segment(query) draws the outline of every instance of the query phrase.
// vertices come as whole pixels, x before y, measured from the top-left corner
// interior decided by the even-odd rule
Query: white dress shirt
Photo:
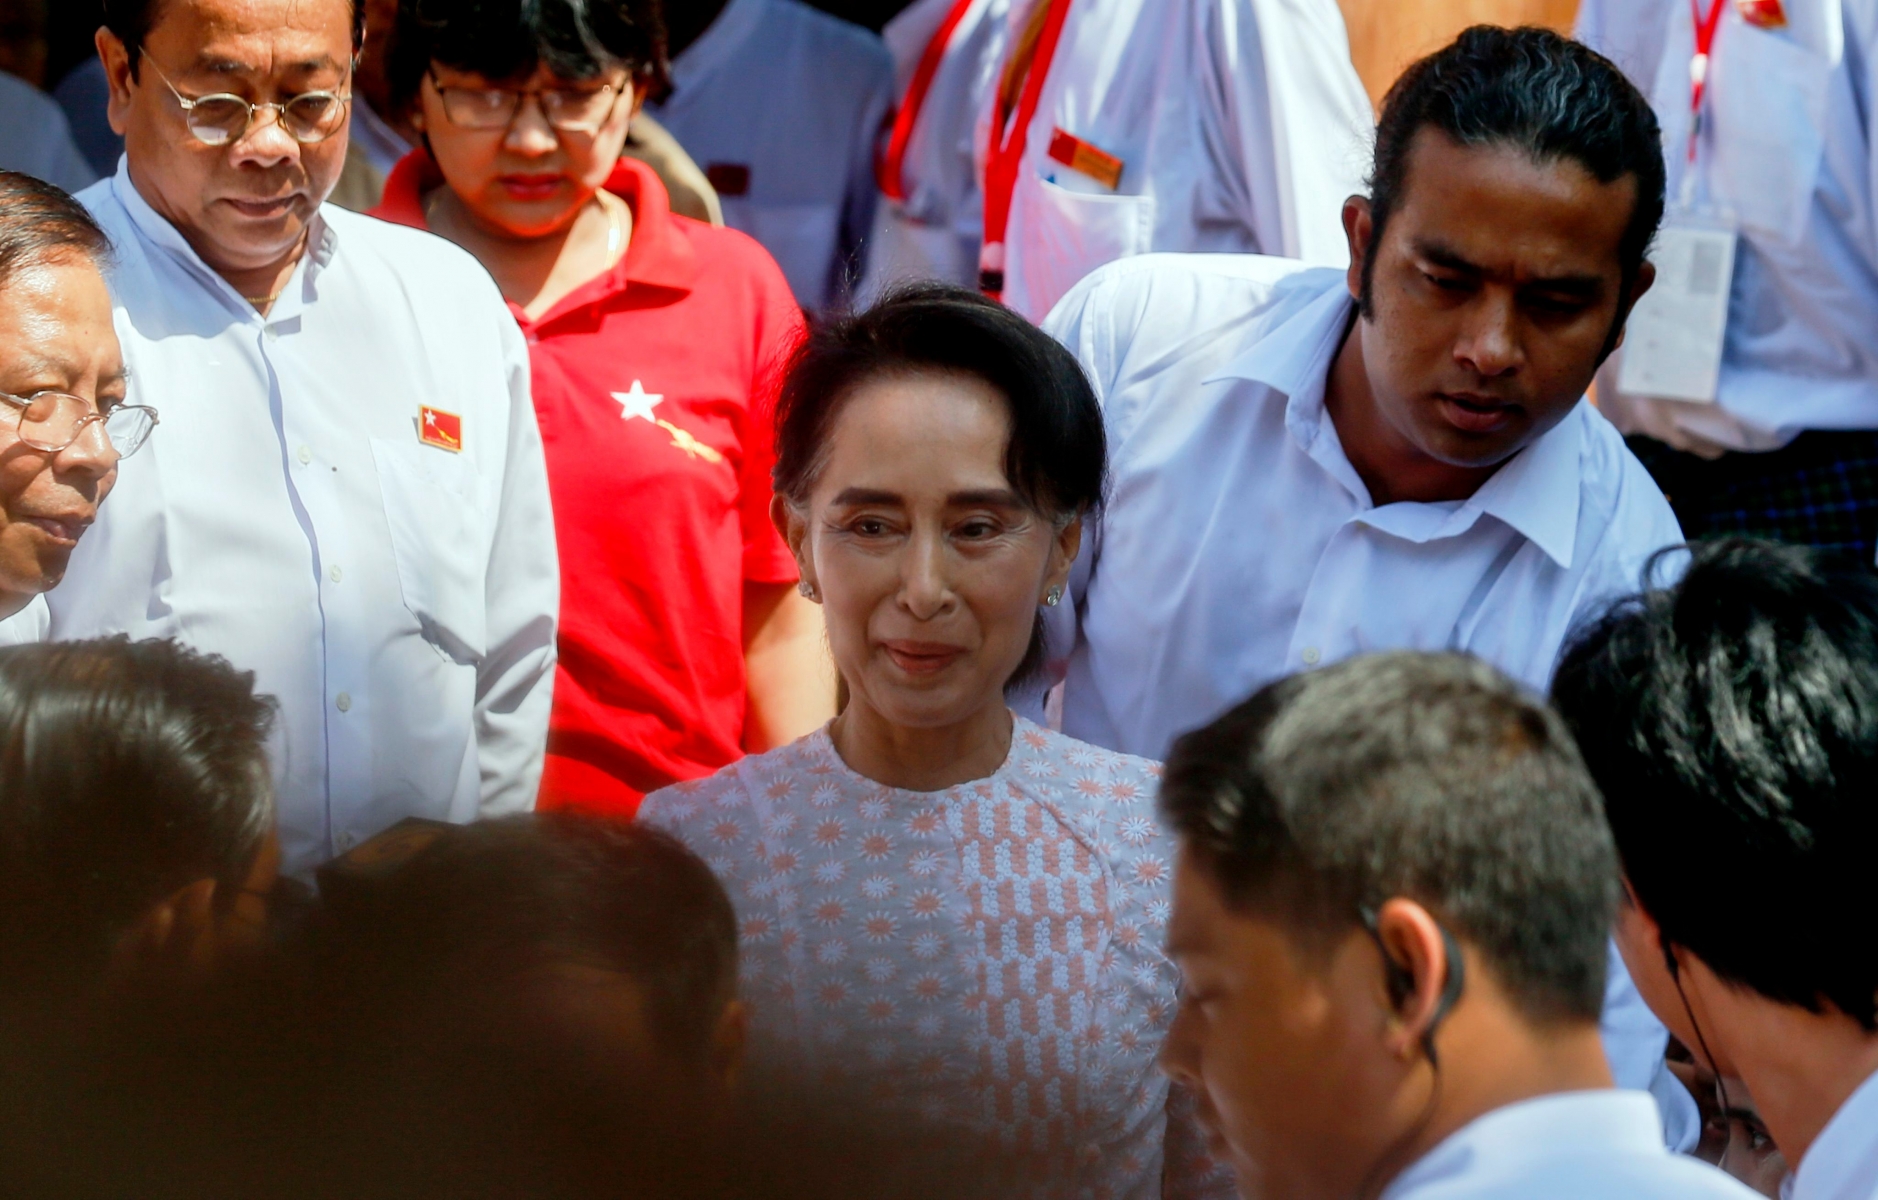
[[[81,196],[117,246],[110,279],[134,402],[155,405],[162,421],[145,449],[122,464],[117,484],[49,602],[54,640],[125,632],[136,638],[172,636],[256,673],[258,690],[276,696],[281,711],[273,745],[286,865],[297,873],[410,815],[457,821],[532,808],[541,768],[551,695],[559,579],[546,473],[530,396],[527,345],[487,273],[459,249],[433,236],[325,206],[311,233],[311,247],[266,317],[255,311],[145,202],[125,169]],[[461,453],[420,442],[421,405],[461,418]]]
[[[75,144],[63,109],[53,98],[13,75],[0,70],[0,168],[27,174],[74,193],[99,178]]]
[[[1108,261],[1154,251],[1254,252],[1340,267],[1349,261],[1340,215],[1344,199],[1362,191],[1374,126],[1370,103],[1350,59],[1346,30],[1336,0],[1073,0],[1028,136],[1012,200],[1005,255],[1005,302],[1039,321],[1079,279]],[[1048,157],[1054,129],[1060,129],[1123,161],[1120,183],[1115,190]],[[996,89],[995,80],[984,99],[979,143],[982,169]],[[1012,3],[1012,30],[1022,30],[1032,4]]]
[[[1290,673],[1365,652],[1393,649],[1469,650],[1540,692],[1546,689],[1564,636],[1577,620],[1612,595],[1637,590],[1647,557],[1682,538],[1666,500],[1608,423],[1586,404],[1507,463],[1467,501],[1373,505],[1324,410],[1325,381],[1354,307],[1341,272],[1256,256],[1152,256],[1112,265],[1078,286],[1044,325],[1084,363],[1105,409],[1113,484],[1109,506],[1086,536],[1065,603],[1048,611],[1054,652],[1068,655],[1062,730],[1080,740],[1159,760],[1177,735],[1209,721],[1265,684]]]
[[[33,597],[26,607],[9,617],[0,620],[0,648],[38,643],[46,640],[50,618],[44,594]]]
[[[982,195],[976,174],[978,117],[982,101],[996,85],[1005,50],[1010,0],[973,0],[946,46],[906,146],[900,172],[905,199],[880,198],[858,302],[869,303],[894,283],[934,278],[964,286],[977,286],[982,235]],[[927,48],[956,0],[917,0],[886,25],[882,36],[895,59],[895,100],[902,98]]]
[[[891,99],[893,65],[885,46],[875,34],[793,0],[731,0],[710,27],[672,63],[672,95],[649,109],[706,173],[721,199],[726,224],[753,236],[778,261],[799,303],[812,310],[845,304],[862,272],[861,254],[875,212],[874,152]]]
[[[1878,429],[1878,206],[1878,164],[1871,141],[1874,89],[1878,89],[1878,0],[1784,0],[1789,24],[1777,32],[1748,25],[1733,4],[1725,4],[1707,75],[1706,131],[1696,179],[1717,209],[1733,212],[1740,229],[1716,404],[1696,404],[1624,395],[1616,390],[1616,358],[1600,379],[1605,408],[1620,426],[1689,449],[1763,450],[1778,447],[1807,429]],[[1577,34],[1620,65],[1652,102],[1663,129],[1670,198],[1677,198],[1688,170],[1693,29],[1689,0],[1582,0]]]
[[[1381,1200],[1729,1200],[1749,1200],[1757,1194],[1713,1166],[1671,1152],[1648,1133],[1653,1101],[1641,1093],[1606,1089],[1553,1094],[1509,1105],[1485,1114],[1454,1133],[1392,1180],[1382,1193]]]
[[[1080,283],[1044,324],[1087,368],[1106,417],[1112,484],[1107,509],[1087,528],[1064,603],[1046,610],[1053,678],[1066,676],[1060,727],[1069,737],[1161,761],[1178,735],[1206,723],[1279,677],[1362,653],[1396,648],[1472,652],[1540,692],[1547,688],[1562,642],[1575,623],[1616,595],[1637,590],[1651,554],[1682,539],[1668,503],[1613,428],[1586,403],[1513,458],[1465,502],[1373,504],[1323,407],[1326,378],[1354,309],[1342,272],[1257,256],[1156,255],[1113,264]],[[1613,1071],[1624,1086],[1647,1088],[1659,1068],[1666,1038],[1613,953],[1604,1032]]]
[[[1797,1168],[1782,1181],[1782,1200],[1878,1200],[1878,1073],[1866,1079],[1841,1106],[1803,1155]]]

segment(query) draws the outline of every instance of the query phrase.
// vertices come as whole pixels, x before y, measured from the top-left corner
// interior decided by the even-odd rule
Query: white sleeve
[[[1200,0],[1209,6],[1199,26],[1206,41],[1199,56],[1212,77],[1201,83],[1211,103],[1204,107],[1210,152],[1227,167],[1222,183],[1253,233],[1259,253],[1298,259],[1314,265],[1346,267],[1349,257],[1340,212],[1347,197],[1364,192],[1375,126],[1370,102],[1351,60],[1347,33],[1336,0]]]
[[[515,322],[504,311],[501,333],[510,407],[508,441],[485,587],[488,652],[478,667],[475,719],[481,782],[481,813],[484,817],[533,810],[543,766],[556,658],[556,635],[560,587],[558,560],[544,455],[532,401],[527,346]]]
[[[26,607],[13,615],[0,621],[0,648],[38,643],[48,640],[50,617],[49,610],[45,596],[41,594],[33,597]]]

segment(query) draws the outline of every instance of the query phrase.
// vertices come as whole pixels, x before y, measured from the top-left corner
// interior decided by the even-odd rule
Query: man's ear
[[[1452,973],[1464,970],[1464,965],[1450,961],[1449,944],[1439,923],[1422,905],[1398,896],[1384,903],[1377,912],[1375,932],[1378,949],[1385,959],[1376,984],[1393,1015],[1388,1037],[1389,1048],[1397,1057],[1406,1059],[1421,1054],[1424,1042],[1447,1016],[1442,999]]]
[[[815,596],[819,597],[819,589],[807,551],[808,520],[782,494],[773,494],[770,508],[770,516],[773,525],[785,542],[797,564],[800,579],[809,585]]]
[[[109,28],[101,26],[94,35],[94,43],[103,65],[109,90],[107,117],[111,129],[121,137],[126,133],[133,75],[128,48]]]
[[[216,928],[215,899],[218,881],[206,877],[186,885],[151,907],[121,938],[114,955],[113,975],[190,974],[208,965],[214,955]]]
[[[1622,346],[1627,335],[1627,321],[1636,304],[1653,286],[1657,273],[1655,265],[1646,259],[1641,265],[1623,301],[1623,307],[1620,326],[1617,338],[1612,344],[1612,349]]]
[[[1345,200],[1342,211],[1342,220],[1348,246],[1350,262],[1346,275],[1346,285],[1352,298],[1361,301],[1364,264],[1369,252],[1373,229],[1373,213],[1370,198],[1353,194]]]

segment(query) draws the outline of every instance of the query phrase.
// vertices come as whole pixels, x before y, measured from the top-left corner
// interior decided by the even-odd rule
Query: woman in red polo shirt
[[[832,716],[834,694],[818,609],[796,593],[797,568],[769,519],[772,462],[771,395],[776,373],[801,334],[802,318],[778,267],[754,240],[670,213],[666,192],[651,169],[620,155],[632,114],[663,71],[663,34],[654,0],[407,0],[393,69],[416,98],[426,144],[396,165],[376,216],[440,233],[478,257],[498,283],[531,345],[534,400],[547,456],[562,568],[560,662],[541,805],[632,814],[643,794],[674,781],[707,775],[744,753],[788,743]]]

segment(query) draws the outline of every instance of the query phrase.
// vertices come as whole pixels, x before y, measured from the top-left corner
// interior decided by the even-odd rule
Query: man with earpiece
[[[1754,1194],[1718,1170],[1665,1149],[1649,1093],[1616,1089],[1599,1038],[1608,937],[1619,904],[1618,859],[1594,784],[1561,718],[1511,679],[1468,655],[1400,652],[1358,658],[1280,680],[1174,745],[1161,786],[1161,813],[1179,836],[1167,949],[1182,973],[1182,1002],[1162,1053],[1163,1070],[1195,1091],[1214,1154],[1232,1161],[1241,1195],[1266,1200],[1621,1200],[1666,1197],[1743,1200]]]

